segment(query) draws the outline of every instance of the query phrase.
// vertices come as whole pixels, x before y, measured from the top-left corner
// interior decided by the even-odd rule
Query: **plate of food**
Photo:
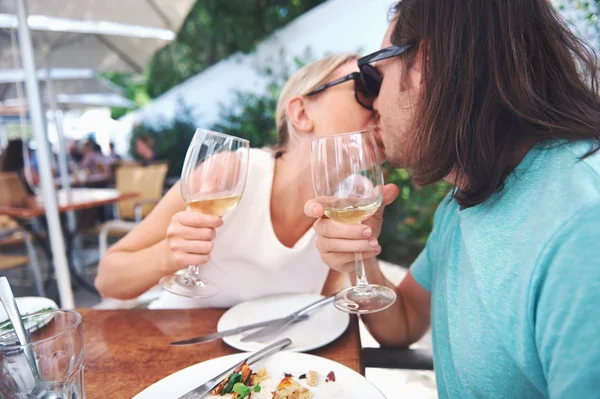
[[[57,305],[53,300],[43,297],[18,297],[16,300],[17,306],[22,317],[46,311],[59,309]],[[25,327],[30,333],[42,327],[52,320],[52,314],[43,314],[43,313],[34,317],[28,317],[24,322]],[[12,326],[8,320],[8,317],[4,309],[4,307],[0,306],[0,333],[5,331],[12,330]]]
[[[380,391],[362,375],[345,366],[325,358],[307,354],[283,351],[277,353],[250,365],[245,364],[222,381],[206,399],[325,399],[387,399]],[[176,399],[213,378],[221,372],[241,361],[249,355],[244,353],[215,358],[184,369],[169,376],[152,385],[137,395],[132,399]]]
[[[260,350],[267,344],[277,341],[285,337],[292,339],[292,344],[284,350],[302,352],[313,350],[326,345],[334,341],[342,335],[348,327],[350,319],[349,315],[337,309],[330,303],[311,312],[306,320],[291,324],[273,336],[266,342],[241,341],[243,337],[257,330],[223,338],[224,342],[238,350],[251,352]],[[222,315],[217,326],[218,332],[269,320],[285,317],[322,298],[322,295],[310,294],[283,294],[253,299],[234,306]]]

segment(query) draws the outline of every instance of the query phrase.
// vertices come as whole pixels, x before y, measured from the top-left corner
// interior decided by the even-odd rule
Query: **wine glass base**
[[[360,290],[355,287],[348,288],[338,293],[335,298],[334,303],[335,307],[340,310],[348,313],[357,314],[367,314],[381,311],[390,307],[396,300],[396,296],[395,291],[387,287],[376,285],[369,285],[366,289]]]
[[[176,295],[192,298],[207,298],[215,296],[218,292],[218,288],[215,284],[202,280],[189,279],[183,275],[174,274],[172,275],[163,277],[160,281],[161,286],[167,291]]]

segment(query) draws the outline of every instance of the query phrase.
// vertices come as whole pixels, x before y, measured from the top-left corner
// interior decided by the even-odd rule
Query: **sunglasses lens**
[[[355,86],[355,96],[358,103],[367,109],[372,110],[375,97],[370,94],[365,88],[361,78],[356,78],[354,82]]]
[[[380,90],[382,78],[376,68],[368,64],[360,66],[361,79],[367,92],[374,97],[378,96]]]

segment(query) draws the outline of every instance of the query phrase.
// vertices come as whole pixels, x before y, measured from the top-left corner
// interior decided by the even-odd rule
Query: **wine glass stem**
[[[197,285],[197,281],[199,280],[198,274],[199,270],[198,271],[198,266],[194,265],[189,265],[184,276],[184,282],[187,284],[192,284]]]
[[[369,287],[369,284],[367,280],[363,258],[361,252],[356,252],[354,255],[355,259],[356,279],[356,291],[368,291]]]

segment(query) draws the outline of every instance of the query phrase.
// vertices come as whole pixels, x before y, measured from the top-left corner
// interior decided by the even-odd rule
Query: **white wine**
[[[189,208],[194,211],[213,216],[217,216],[221,217],[231,210],[240,202],[241,196],[236,196],[224,197],[209,199],[199,200],[195,200],[188,203]]]
[[[337,208],[339,207],[329,207],[325,204],[325,215],[331,219],[344,224],[359,224],[374,214],[380,206],[380,201],[365,205],[353,205]]]

